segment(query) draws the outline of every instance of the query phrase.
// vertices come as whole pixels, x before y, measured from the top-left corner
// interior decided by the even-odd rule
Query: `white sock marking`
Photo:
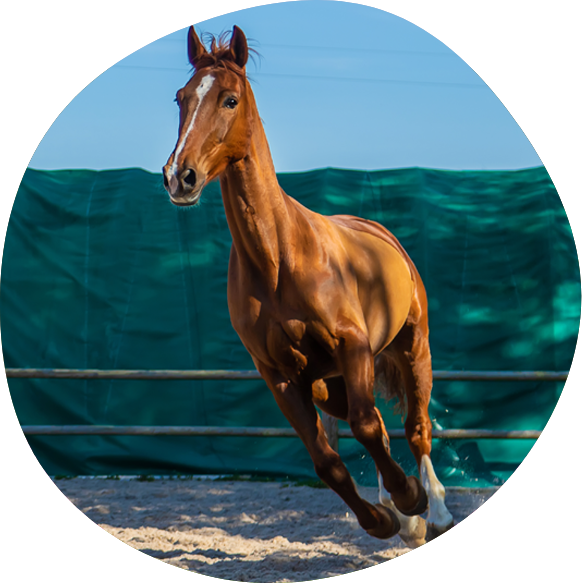
[[[445,505],[445,489],[438,479],[429,456],[425,454],[421,460],[421,481],[427,493],[429,500],[429,513],[427,519],[427,523],[431,524],[438,528],[444,529],[453,522],[453,518]]]
[[[399,535],[404,543],[409,547],[417,547],[425,543],[426,526],[423,518],[419,516],[406,516],[399,511],[392,500],[389,492],[385,489],[381,475],[378,472],[379,498],[379,502],[386,507],[387,507],[395,513],[400,523],[400,527]]]

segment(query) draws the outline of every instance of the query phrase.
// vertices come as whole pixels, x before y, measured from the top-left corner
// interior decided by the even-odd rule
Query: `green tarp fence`
[[[132,369],[253,369],[253,363],[230,325],[226,297],[227,265],[231,241],[217,183],[207,186],[200,207],[184,210],[171,206],[159,176],[139,169],[27,171],[15,201],[7,233],[1,272],[1,329],[5,367]],[[497,370],[569,370],[580,321],[580,279],[576,250],[566,214],[545,168],[516,171],[443,171],[418,168],[370,172],[329,169],[278,175],[285,191],[322,214],[353,214],[381,222],[399,238],[420,270],[428,292],[434,369]],[[213,426],[288,426],[263,381],[10,380],[9,387],[20,424],[204,425]],[[190,474],[256,474],[315,477],[311,461],[298,438],[134,436],[31,436],[28,443],[49,475]],[[543,429],[557,402],[563,382],[437,382],[434,387],[430,413],[437,428]],[[500,483],[512,473],[530,449],[534,441],[486,440],[433,441],[434,463],[445,484],[483,486]],[[375,484],[374,462],[353,439],[341,439],[340,452],[358,483]],[[407,472],[414,472],[414,461],[404,440],[393,440],[392,452]],[[402,427],[390,404],[379,404],[389,428]]]

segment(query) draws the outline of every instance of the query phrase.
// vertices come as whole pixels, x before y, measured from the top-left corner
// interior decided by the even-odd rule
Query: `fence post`
[[[328,438],[328,442],[331,447],[334,451],[338,452],[339,442],[339,438],[338,423],[337,419],[323,412],[322,413],[321,418],[326,433]]]

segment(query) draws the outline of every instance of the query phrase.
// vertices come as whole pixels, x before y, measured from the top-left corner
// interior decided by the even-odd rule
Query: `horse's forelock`
[[[224,32],[218,37],[210,33],[206,32],[202,34],[203,45],[209,46],[209,50],[201,55],[196,64],[195,71],[214,66],[224,66],[238,73],[242,73],[242,71],[234,62],[234,57],[230,51],[229,32]]]
[[[211,33],[207,32],[202,33],[202,39],[205,45],[210,46],[210,51],[214,54],[225,51],[229,51],[230,43],[231,32],[225,31],[217,36]]]
[[[217,36],[207,32],[202,33],[202,39],[205,45],[210,47],[210,50],[205,53],[198,59],[194,72],[209,67],[221,67],[226,68],[239,76],[244,77],[244,69],[240,67],[235,63],[233,54],[230,49],[230,41],[231,33],[227,31]],[[253,48],[248,48],[251,54],[257,54]]]

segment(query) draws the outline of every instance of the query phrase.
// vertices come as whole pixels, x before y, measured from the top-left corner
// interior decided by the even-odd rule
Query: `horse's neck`
[[[255,108],[255,126],[248,155],[243,159],[228,166],[221,176],[220,183],[227,220],[238,256],[251,262],[267,277],[276,280],[284,250],[290,244],[291,224],[287,202],[288,198],[279,186],[266,137]]]

